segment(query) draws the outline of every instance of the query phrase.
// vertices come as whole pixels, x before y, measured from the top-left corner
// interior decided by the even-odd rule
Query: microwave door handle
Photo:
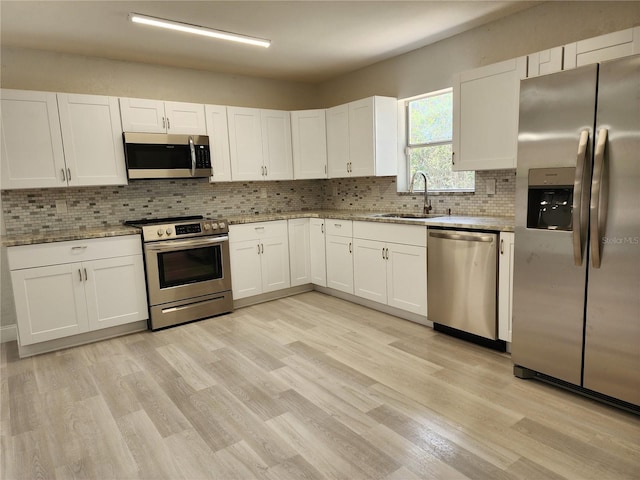
[[[192,136],[189,136],[189,146],[191,158],[191,176],[194,177],[196,172],[195,173],[196,167],[196,159],[195,148],[193,138]]]
[[[577,154],[573,196],[572,217],[574,264],[581,267],[583,260],[583,254],[586,236],[586,232],[588,209],[588,201],[584,196],[589,193],[585,186],[585,178],[588,178],[588,167],[586,159],[588,154],[589,136],[589,130],[586,129],[581,132],[579,142]]]
[[[608,134],[607,128],[603,128],[598,131],[597,145],[596,143],[594,158],[594,169],[591,190],[590,216],[591,254],[593,268],[600,268],[601,264],[601,252],[603,240],[602,236],[606,222],[607,208],[607,196],[605,178],[605,152]]]

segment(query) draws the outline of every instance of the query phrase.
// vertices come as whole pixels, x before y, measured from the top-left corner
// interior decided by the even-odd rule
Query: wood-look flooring
[[[510,357],[439,333],[431,329],[322,294],[313,292],[238,310],[234,313],[158,332],[144,332],[27,359],[18,360],[15,344],[4,344],[1,365],[1,479],[262,479],[266,480],[333,479],[413,480],[418,479],[640,479],[640,418],[543,383],[514,378]]]

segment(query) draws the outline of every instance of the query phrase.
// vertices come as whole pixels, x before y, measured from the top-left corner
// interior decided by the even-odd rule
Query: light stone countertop
[[[343,220],[364,221],[370,221],[384,223],[419,225],[431,227],[460,228],[474,230],[487,230],[509,232],[514,232],[514,217],[506,217],[443,216],[424,219],[412,219],[392,217],[377,217],[381,212],[354,211],[342,210],[315,210],[313,211],[298,211],[252,215],[235,215],[227,217],[229,224],[233,225],[257,222],[303,218],[330,218]],[[1,236],[1,246],[6,247],[87,239],[139,234],[140,230],[134,227],[119,225],[114,225],[87,229],[72,229],[56,231],[47,231],[30,234],[12,235]]]

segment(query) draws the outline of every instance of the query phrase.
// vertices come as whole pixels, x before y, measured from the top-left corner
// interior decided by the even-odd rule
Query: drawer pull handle
[[[74,246],[70,248],[73,250],[83,250],[89,248],[86,246]]]

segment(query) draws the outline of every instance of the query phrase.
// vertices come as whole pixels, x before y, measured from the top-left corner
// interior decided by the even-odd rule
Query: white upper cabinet
[[[291,122],[292,144],[294,179],[312,179],[327,178],[327,155],[326,112],[323,108],[313,110],[295,111],[291,112]]]
[[[58,93],[59,116],[63,140],[65,161],[68,172],[68,186],[91,185],[115,185],[127,183],[121,125],[117,98],[112,97]]]
[[[2,145],[1,168],[1,185],[3,189],[53,187],[66,186],[66,168],[58,112],[56,94],[47,92],[8,90],[4,89],[2,93],[0,114],[2,119],[0,124]]]
[[[156,100],[132,98],[120,98],[120,105],[122,120],[122,128],[126,132],[166,133],[202,135],[206,134],[205,110],[204,105],[191,103],[162,101]]]
[[[272,110],[263,110],[260,110],[261,119],[263,152],[264,174],[264,180],[289,180],[293,179],[292,147],[291,138],[291,129],[290,114],[288,111]]]
[[[1,128],[2,132],[2,180],[1,185],[3,189],[60,187],[94,185],[118,185],[127,183],[120,121],[117,100],[112,97],[15,90],[2,90]]]
[[[564,50],[564,63],[563,67],[565,70],[591,64],[640,53],[640,27],[632,28],[580,41],[565,45]]]
[[[205,105],[205,111],[207,134],[209,137],[212,168],[212,174],[210,178],[210,182],[227,182],[231,181],[231,170],[229,144],[227,113],[227,107],[216,105]]]
[[[347,104],[330,108],[326,110],[327,158],[328,156],[328,177],[331,178],[349,177],[348,165],[349,161],[349,109]]]
[[[329,178],[340,177],[381,176],[397,175],[397,98],[374,96],[336,107],[327,110],[327,146]]]
[[[459,171],[516,168],[520,80],[526,77],[526,57],[521,57],[453,75],[453,170]]]
[[[563,47],[556,47],[554,48],[534,53],[527,56],[527,78],[554,73],[561,71],[563,66]]]
[[[293,170],[291,148],[291,128],[289,112],[274,110],[265,110],[242,107],[227,107],[232,179],[236,181],[265,180],[284,180],[293,179]]]

